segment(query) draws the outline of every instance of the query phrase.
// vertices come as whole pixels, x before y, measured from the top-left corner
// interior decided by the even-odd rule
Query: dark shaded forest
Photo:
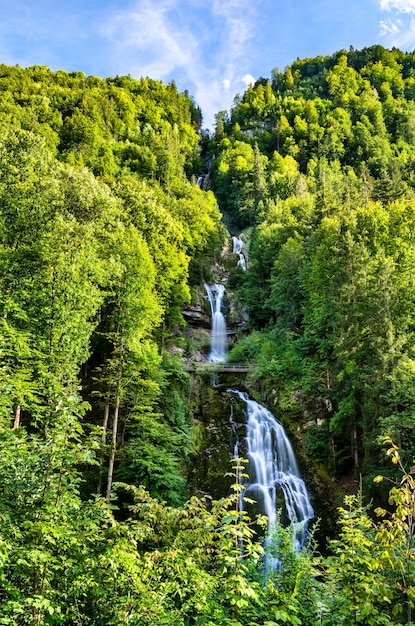
[[[0,66],[0,523],[0,624],[185,626],[386,625],[412,624],[415,595],[414,373],[415,247],[415,55],[376,46],[296,62],[249,87],[229,112],[218,112],[215,133],[202,132],[202,112],[189,94],[149,78],[101,78],[36,66],[27,68]],[[194,493],[188,469],[205,378],[194,381],[184,367],[192,355],[182,310],[197,301],[201,284],[214,279],[214,267],[231,233],[241,236],[247,251],[247,269],[235,266],[229,273],[227,288],[248,317],[227,359],[252,365],[249,384],[296,436],[303,456],[329,492],[338,512],[336,532],[326,540],[322,555],[312,536],[302,552],[295,550],[292,529],[278,524],[268,547],[281,565],[272,571],[264,571],[263,519],[253,520],[238,504],[244,493],[242,460],[229,460],[230,492],[220,499]],[[197,180],[202,173],[206,182],[201,190]]]

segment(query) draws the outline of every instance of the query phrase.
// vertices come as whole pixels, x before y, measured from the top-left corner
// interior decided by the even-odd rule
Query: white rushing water
[[[223,315],[222,310],[223,301],[225,290],[224,286],[220,284],[214,284],[212,287],[205,283],[204,286],[208,296],[211,308],[212,319],[211,342],[211,350],[208,358],[211,363],[220,363],[225,361],[227,350],[227,333],[225,316]]]
[[[228,390],[239,396],[246,404],[247,415],[246,434],[246,453],[249,463],[247,470],[249,480],[244,493],[255,500],[261,510],[268,518],[268,536],[272,533],[277,521],[278,495],[282,494],[288,519],[294,530],[296,548],[301,549],[304,545],[308,531],[308,523],[315,515],[304,482],[300,476],[293,450],[282,425],[265,407],[250,399],[246,393],[234,390]]]
[[[243,243],[242,239],[235,236],[232,237],[233,245],[233,253],[238,255],[239,259],[237,265],[242,267],[243,270],[246,271],[246,264],[245,257],[242,250],[243,250]]]

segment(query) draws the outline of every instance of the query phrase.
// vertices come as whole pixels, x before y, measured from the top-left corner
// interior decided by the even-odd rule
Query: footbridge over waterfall
[[[201,361],[196,362],[192,362],[185,365],[185,370],[191,372],[235,373],[236,374],[247,374],[254,371],[255,367],[254,365],[243,363],[216,363]]]

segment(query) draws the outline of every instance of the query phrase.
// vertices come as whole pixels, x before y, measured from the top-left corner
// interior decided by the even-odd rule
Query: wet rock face
[[[207,329],[209,329],[211,325],[211,320],[209,315],[200,304],[195,304],[193,305],[187,305],[185,309],[182,309],[182,314],[187,324],[193,327]]]
[[[228,496],[230,492],[230,487],[233,482],[232,478],[225,475],[232,471],[232,461],[236,440],[236,436],[231,427],[230,421],[232,413],[232,421],[238,425],[237,427],[243,429],[246,419],[241,403],[238,403],[232,395],[223,390],[211,388],[207,398],[201,407],[193,428],[193,452],[189,460],[189,482],[193,493],[210,495],[215,499]]]

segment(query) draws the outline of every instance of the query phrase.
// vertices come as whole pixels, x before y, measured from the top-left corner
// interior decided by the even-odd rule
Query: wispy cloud
[[[192,57],[197,62],[198,49],[197,40],[189,30],[178,29],[177,24],[170,13],[174,6],[174,2],[170,0],[155,2],[145,0],[137,3],[132,9],[115,12],[102,29],[103,34],[111,41],[113,61],[124,66],[126,61],[130,68],[133,67],[139,75],[164,78],[178,67],[188,65]]]
[[[380,0],[380,9],[383,10],[390,11],[394,10],[403,13],[415,13],[415,0]]]
[[[415,46],[415,0],[379,0],[379,8],[389,14],[387,18],[380,21],[380,36],[385,38],[387,45],[394,46],[406,50],[412,50]]]
[[[394,21],[387,19],[389,20],[381,20],[380,25],[380,35],[389,37],[394,38],[398,36],[400,31],[401,21],[399,20]]]
[[[112,53],[112,65],[119,67],[122,73],[130,72],[134,76],[147,76],[164,81],[175,79],[180,88],[184,83],[202,109],[206,125],[212,125],[215,115],[219,110],[231,107],[234,94],[244,89],[243,76],[247,74],[252,43],[257,23],[258,3],[255,8],[250,0],[214,0],[201,6],[200,0],[138,0],[125,9],[112,13],[102,27],[102,35],[110,42]]]

